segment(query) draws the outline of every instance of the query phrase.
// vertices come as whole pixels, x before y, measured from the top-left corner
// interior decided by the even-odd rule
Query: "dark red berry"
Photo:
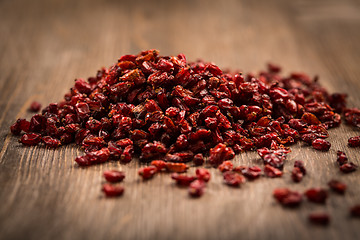
[[[117,197],[123,195],[124,191],[124,187],[110,184],[104,184],[102,187],[102,191],[104,192],[107,197]]]
[[[226,144],[219,143],[219,144],[214,147],[215,148],[210,149],[210,154],[209,161],[211,165],[217,166],[223,162],[223,161],[232,159],[233,157],[234,159],[235,154],[233,150],[225,145]]]
[[[107,162],[111,160],[128,163],[137,155],[140,161],[151,162],[151,166],[141,169],[140,173],[145,179],[150,178],[157,172],[165,170],[178,173],[187,171],[188,167],[185,163],[192,162],[196,166],[204,165],[206,156],[208,163],[224,172],[225,181],[231,185],[240,185],[246,178],[255,179],[263,174],[259,167],[233,167],[229,160],[233,159],[236,153],[258,149],[258,153],[265,164],[264,174],[270,177],[280,177],[290,149],[284,146],[296,143],[300,139],[319,150],[328,151],[331,145],[325,138],[329,137],[328,129],[339,126],[341,119],[339,113],[343,113],[348,124],[360,127],[360,108],[346,108],[346,94],[337,93],[331,94],[318,84],[317,77],[313,79],[303,73],[292,73],[288,76],[280,76],[280,66],[269,64],[268,69],[258,74],[235,74],[231,71],[223,71],[215,64],[202,61],[189,62],[183,54],[175,56],[161,56],[157,50],[151,48],[136,55],[126,55],[119,58],[117,62],[108,68],[101,68],[95,76],[84,79],[76,79],[74,85],[59,103],[51,103],[42,110],[41,114],[32,115],[30,122],[20,118],[9,128],[14,135],[26,133],[19,141],[26,145],[35,145],[42,141],[46,147],[55,147],[74,142],[84,150],[86,154],[75,159],[79,166],[88,166]],[[301,194],[291,192],[282,204],[289,206],[295,206],[301,202]],[[349,172],[356,169],[356,164],[345,161],[346,157],[340,155],[338,159],[342,171]],[[302,162],[295,162],[293,177],[298,182],[306,172]],[[210,174],[206,169],[198,169],[197,180],[208,181]],[[349,146],[360,146],[360,136],[349,139]],[[194,181],[196,191],[201,192],[201,187],[196,188]]]
[[[357,137],[352,137],[348,139],[348,145],[351,147],[359,147],[360,145],[360,136],[355,136]]]
[[[206,185],[204,181],[200,180],[195,180],[190,183],[188,190],[189,195],[192,197],[199,197],[203,195],[205,190]]]
[[[41,138],[42,139],[40,134],[32,133],[27,133],[29,134],[25,134],[21,137],[20,142],[25,145],[28,146],[34,146],[41,142]]]
[[[303,177],[303,173],[300,168],[296,167],[294,167],[291,174],[291,177],[294,182],[299,182],[301,181]]]
[[[347,188],[347,185],[337,180],[332,180],[328,182],[328,186],[334,191],[340,194],[344,194]]]
[[[314,224],[327,225],[329,224],[330,220],[330,216],[326,213],[315,212],[310,214],[309,215],[308,217],[310,222]]]
[[[79,166],[83,167],[88,166],[90,166],[92,164],[88,158],[86,154],[85,156],[79,156],[75,158],[75,160]]]
[[[324,140],[325,139],[317,138],[319,139],[315,139],[312,143],[313,148],[317,150],[324,151],[328,151],[330,149],[331,145],[328,141]]]
[[[161,160],[153,160],[151,163],[151,165],[155,166],[157,169],[157,171],[163,171],[161,170],[166,169],[167,163]]]
[[[166,165],[166,169],[171,172],[175,172],[180,173],[186,172],[189,167],[186,164],[182,163],[175,163],[167,162]]]
[[[311,188],[305,192],[305,194],[309,201],[316,203],[324,204],[325,203],[328,196],[328,194],[326,190],[319,188]]]
[[[41,104],[39,102],[33,101],[35,102],[32,102],[29,108],[30,111],[33,112],[39,112],[41,108]]]
[[[194,176],[181,175],[177,173],[172,173],[171,176],[171,178],[175,180],[178,185],[183,186],[189,186],[191,183],[192,182],[196,180],[197,178]]]
[[[18,135],[22,132],[21,131],[27,132],[29,131],[30,123],[31,122],[29,122],[25,119],[19,119],[12,125],[11,125],[10,129],[12,133],[12,134],[17,135]]]
[[[267,164],[264,168],[264,172],[266,176],[271,178],[280,177],[283,175],[283,172],[280,170]]]
[[[150,166],[146,167],[139,169],[138,174],[145,180],[147,180],[153,177],[157,172],[157,168],[154,166]]]
[[[225,161],[219,165],[218,168],[221,172],[229,171],[233,169],[233,163],[229,161]]]
[[[242,169],[242,173],[247,179],[252,180],[259,178],[261,176],[262,172],[261,168],[257,166],[252,166],[254,167],[249,167]]]
[[[296,167],[300,169],[300,171],[304,174],[302,175],[306,175],[306,169],[304,164],[303,161],[299,160],[296,160],[294,163],[294,168]]]
[[[209,181],[211,177],[210,172],[206,169],[202,168],[198,168],[197,170],[196,168],[196,175],[198,179],[204,181],[204,182],[208,182]]]
[[[356,217],[360,217],[360,205],[356,205],[352,207],[351,206],[350,212],[351,216]]]
[[[284,188],[278,188],[273,191],[273,195],[276,200],[285,207],[297,207],[301,204],[302,200],[302,196],[299,192],[288,190],[290,189]]]
[[[352,162],[347,162],[349,163],[346,163],[340,166],[340,170],[344,173],[350,173],[356,171],[358,167],[358,165],[357,165]]]
[[[113,170],[107,170],[109,171],[105,171],[103,174],[105,178],[108,182],[119,182],[123,181],[123,180],[125,177],[125,173],[121,171]]]
[[[233,187],[238,187],[243,183],[245,182],[245,178],[241,175],[235,172],[231,171],[228,171],[223,173],[223,177],[226,184]]]
[[[195,155],[193,159],[193,161],[196,166],[200,166],[204,164],[204,159],[203,154],[199,153]]]
[[[337,163],[341,166],[344,164],[348,162],[348,159],[345,153],[341,151],[337,151]]]

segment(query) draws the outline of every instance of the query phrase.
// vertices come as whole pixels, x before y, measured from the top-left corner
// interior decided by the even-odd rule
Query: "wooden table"
[[[213,62],[224,68],[240,69],[246,72],[264,69],[267,62],[271,61],[283,65],[285,73],[295,70],[320,76],[320,82],[332,92],[348,92],[350,106],[360,106],[360,2],[328,0],[314,1],[255,1],[249,0],[235,1],[159,1],[63,1],[30,1],[6,0],[0,2],[0,190],[0,239],[236,239],[360,239],[360,220],[349,218],[348,207],[360,202],[360,171],[345,175],[340,173],[335,163],[337,150],[344,150],[352,161],[360,165],[359,150],[347,148],[347,137],[359,135],[358,130],[345,125],[330,131],[331,151],[324,153],[318,152],[300,143],[293,147],[282,179],[261,179],[247,183],[240,190],[224,186],[220,173],[215,169],[211,169],[212,179],[208,186],[206,194],[200,199],[189,199],[186,189],[175,187],[168,174],[162,174],[147,182],[142,182],[136,172],[140,164],[135,159],[129,166],[111,163],[80,170],[74,163],[74,158],[82,152],[75,146],[69,146],[54,150],[37,147],[23,147],[9,131],[9,126],[19,117],[31,118],[26,109],[34,99],[45,105],[60,100],[72,85],[75,78],[93,76],[101,66],[110,66],[119,56],[151,48],[159,49],[162,55],[184,53],[190,61],[200,57]],[[284,209],[272,199],[273,188],[285,186],[301,191],[311,187],[326,187],[326,183],[333,178],[338,178],[347,183],[349,188],[344,197],[331,193],[326,205],[316,205],[305,201],[299,210]],[[105,199],[100,190],[103,181],[102,171],[111,168],[123,169],[126,173],[124,197],[116,199]],[[333,217],[329,227],[311,226],[306,217],[312,210],[326,211]],[[291,182],[290,173],[294,159],[304,160],[309,173],[299,185]],[[256,153],[245,153],[237,156],[233,163],[248,165],[262,164]]]

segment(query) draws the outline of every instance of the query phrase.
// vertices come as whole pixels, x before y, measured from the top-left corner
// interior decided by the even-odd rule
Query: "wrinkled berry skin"
[[[355,136],[357,137],[352,137],[348,139],[348,145],[351,147],[359,147],[360,145],[360,136]]]
[[[209,161],[212,165],[216,166],[220,165],[223,161],[232,159],[233,157],[234,159],[235,154],[233,150],[225,145],[225,144],[220,143],[210,150],[210,154]]]
[[[312,143],[313,148],[320,151],[329,151],[329,150],[331,146],[331,144],[327,141],[323,139],[322,139],[318,138],[320,139],[315,139]]]
[[[25,134],[21,137],[20,142],[24,145],[29,146],[33,146],[37,145],[41,142],[41,138],[42,139],[40,134],[32,133],[28,133],[30,134]]]

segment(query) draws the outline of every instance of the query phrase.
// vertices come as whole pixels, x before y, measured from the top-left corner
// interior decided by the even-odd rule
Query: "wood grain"
[[[215,62],[220,66],[249,72],[263,69],[268,61],[281,64],[285,71],[303,71],[313,75],[318,74],[323,85],[332,91],[348,92],[350,106],[360,106],[360,46],[360,2],[327,0],[315,1],[266,1],[236,0],[222,1],[164,1],[117,1],[113,0],[101,1],[39,1],[2,0],[0,4],[0,144],[0,239],[229,239],[360,239],[359,220],[349,218],[348,207],[360,202],[360,171],[345,176],[339,173],[334,162],[336,150],[344,149],[351,160],[359,164],[359,149],[351,149],[346,146],[347,137],[359,135],[359,131],[345,125],[330,131],[332,147],[329,152],[319,153],[301,144],[293,147],[282,179],[262,179],[245,184],[241,189],[234,189],[224,186],[220,175],[215,169],[210,169],[213,177],[202,199],[189,199],[186,190],[175,187],[168,175],[162,174],[150,181],[143,183],[136,174],[141,163],[134,161],[128,165],[113,163],[82,169],[75,166],[73,159],[82,152],[74,145],[54,150],[37,147],[24,147],[18,144],[17,138],[9,134],[9,125],[19,117],[31,117],[27,109],[32,100],[38,100],[44,105],[60,100],[72,85],[75,78],[93,76],[101,66],[110,66],[119,56],[151,48],[158,48],[163,55],[184,53],[190,61],[199,58]],[[323,186],[332,178],[340,178],[349,185],[349,190],[344,197],[332,194],[325,207],[305,202],[299,210],[282,209],[272,198],[271,193],[275,187],[287,186],[302,191],[310,187]],[[102,171],[110,168],[121,169],[126,172],[125,195],[118,199],[106,199],[101,195]],[[308,225],[307,214],[314,210],[324,210],[332,215],[332,223],[325,228]],[[301,184],[293,184],[290,179],[291,167],[295,159],[305,160],[309,173]],[[245,153],[236,156],[235,164],[253,165],[261,164],[256,153]]]

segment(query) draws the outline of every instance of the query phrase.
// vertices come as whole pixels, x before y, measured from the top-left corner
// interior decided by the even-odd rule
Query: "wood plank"
[[[106,239],[239,239],[359,239],[358,220],[349,218],[348,207],[360,202],[360,171],[344,176],[338,170],[334,162],[337,150],[344,149],[351,160],[359,164],[359,150],[346,147],[347,137],[358,135],[360,131],[344,125],[330,131],[331,151],[321,154],[300,143],[293,147],[282,179],[262,179],[247,183],[240,189],[234,189],[224,186],[220,173],[215,169],[210,169],[213,178],[209,184],[206,194],[200,199],[189,199],[186,189],[176,188],[167,174],[162,174],[147,182],[142,182],[136,173],[141,164],[135,160],[126,166],[114,162],[85,169],[78,168],[73,159],[82,152],[75,146],[68,146],[55,150],[38,147],[23,147],[17,142],[17,138],[9,134],[9,125],[19,117],[30,118],[27,108],[32,100],[38,100],[44,105],[60,100],[72,85],[75,78],[93,76],[101,66],[109,66],[121,55],[138,52],[147,48],[158,48],[163,55],[185,53],[189,60],[203,59],[216,62],[219,66],[252,71],[263,69],[268,61],[282,64],[286,73],[293,70],[306,72],[312,75],[319,74],[321,83],[330,90],[349,93],[349,106],[360,106],[360,69],[358,65],[360,58],[359,1],[252,1],[248,0],[210,1],[112,1],[25,1],[0,1],[0,127],[0,202],[0,239],[7,239]],[[287,186],[300,191],[316,186],[324,186],[331,178],[340,178],[350,186],[345,196],[332,195],[324,207],[305,202],[299,210],[282,209],[273,199],[271,193],[275,187]],[[125,195],[118,199],[105,199],[101,193],[102,172],[110,167],[126,171]],[[331,214],[332,222],[328,228],[308,225],[307,214],[314,210],[325,210]],[[296,159],[304,160],[309,173],[301,184],[293,184],[289,174]],[[234,161],[235,165],[253,165],[262,163],[255,152],[239,154]]]

